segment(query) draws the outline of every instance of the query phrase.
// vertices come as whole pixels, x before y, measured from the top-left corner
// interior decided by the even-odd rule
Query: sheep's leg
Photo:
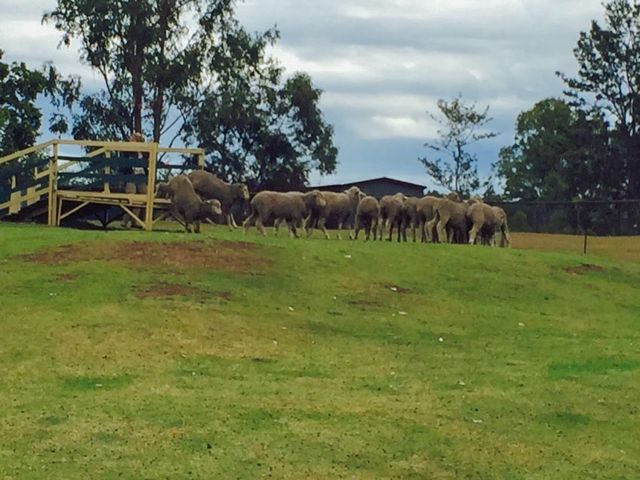
[[[228,227],[230,231],[233,231],[234,229],[232,222],[232,217],[231,213],[226,213],[226,218]]]
[[[276,237],[279,236],[279,228],[282,220],[280,218],[276,218],[274,221],[274,233]]]
[[[194,221],[195,227],[195,233],[201,233],[201,224],[200,220],[196,220]]]
[[[357,240],[361,229],[361,225],[360,221],[356,221],[355,230],[355,232],[352,238],[352,239]]]
[[[268,235],[267,234],[263,224],[262,218],[259,216],[257,216],[255,220],[256,229],[264,236]]]
[[[390,219],[387,219],[386,222],[386,227],[388,230],[387,242],[388,241],[392,241],[393,233],[394,222]]]
[[[480,230],[478,227],[478,225],[474,223],[474,224],[469,234],[469,244],[475,244],[477,235]]]
[[[509,230],[506,224],[501,227],[502,237],[501,244],[502,246],[507,248],[511,248],[511,239]]]
[[[436,225],[438,237],[438,243],[447,243],[448,239],[446,226],[446,222],[441,218],[437,225]]]
[[[341,233],[343,226],[343,221],[341,220],[338,221],[336,237],[339,240],[341,240]],[[352,236],[350,233],[350,238],[352,238]],[[327,233],[327,237],[328,239],[328,235]],[[326,230],[325,231],[326,233]]]
[[[417,223],[414,221],[413,220],[411,224],[412,234],[412,239],[415,244],[417,240],[416,232],[417,228]]]
[[[233,213],[230,213],[231,222],[234,229],[237,229],[238,227],[238,226],[235,220]]]
[[[379,240],[382,241],[384,236],[384,232],[385,218],[383,217],[382,216],[379,220],[378,230],[379,232]]]
[[[319,220],[318,218],[317,227],[322,231],[325,236],[326,239],[329,240],[330,236],[326,228],[326,223],[327,219],[323,217],[322,216]],[[340,237],[338,232],[338,238]]]
[[[243,225],[245,234],[246,234],[251,226],[255,225],[255,223],[256,215],[254,211],[244,222]]]
[[[288,220],[289,229],[291,237],[291,235],[296,238],[300,238],[298,233],[297,230],[297,226],[298,222],[294,219],[290,219],[292,220]]]

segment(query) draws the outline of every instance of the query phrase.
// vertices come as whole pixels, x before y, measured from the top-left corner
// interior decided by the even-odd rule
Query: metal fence
[[[553,234],[581,235],[585,237],[585,250],[587,236],[631,236],[640,235],[640,199],[612,200],[548,201],[489,202],[503,208],[507,214],[510,230],[516,232],[546,233]]]

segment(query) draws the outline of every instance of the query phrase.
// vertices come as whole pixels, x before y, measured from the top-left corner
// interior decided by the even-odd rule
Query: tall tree
[[[282,190],[303,188],[312,169],[316,169],[321,173],[329,173],[335,169],[337,151],[332,141],[333,128],[325,123],[318,105],[321,92],[313,87],[310,77],[304,74],[296,74],[281,85],[279,72],[273,70],[271,75],[265,75],[259,70],[254,73],[262,79],[252,83],[237,82],[225,85],[222,89],[207,94],[202,108],[187,129],[188,134],[200,139],[200,144],[210,153],[209,162],[212,170],[224,173],[227,177],[236,179],[244,175],[253,188],[262,188]]]
[[[558,72],[568,88],[566,92],[574,106],[585,109],[593,109],[613,124],[615,150],[611,160],[623,166],[619,182],[626,195],[635,198],[640,198],[640,3],[636,0],[614,0],[605,4],[604,26],[593,20],[589,31],[581,33],[574,54],[579,66],[577,77],[573,78]]]
[[[469,147],[479,141],[495,137],[497,133],[489,131],[484,128],[493,120],[489,116],[489,106],[478,112],[475,104],[467,105],[463,102],[462,96],[460,95],[448,102],[442,99],[437,102],[440,115],[429,113],[430,117],[440,125],[438,132],[439,138],[425,143],[425,147],[437,153],[435,157],[427,157],[419,159],[435,182],[441,186],[464,195],[468,195],[478,189],[481,184],[477,169],[477,156],[469,151]]]
[[[520,114],[517,119],[514,143],[510,146],[501,149],[499,159],[495,166],[499,176],[504,179],[504,194],[505,198],[532,200],[538,199],[557,200],[568,200],[576,198],[596,198],[609,189],[616,176],[608,164],[609,150],[607,126],[601,117],[590,117],[583,111],[573,108],[564,101],[551,98],[539,102],[531,109]]]
[[[67,97],[65,93],[70,93],[78,86],[75,81],[62,79],[51,65],[38,70],[29,68],[25,63],[13,62],[9,64],[0,61],[0,156],[6,155],[33,145],[38,137],[42,122],[42,114],[36,103],[39,95],[46,95],[50,97],[55,105],[61,105]],[[0,60],[5,53],[0,49]]]
[[[282,70],[266,52],[277,40],[280,34],[275,28],[259,34],[248,34],[235,17],[235,0],[58,0],[56,9],[45,15],[45,21],[51,21],[62,34],[62,43],[68,46],[74,38],[81,42],[81,59],[101,74],[105,88],[98,92],[85,94],[79,101],[80,110],[72,118],[72,131],[75,138],[124,139],[136,130],[156,141],[171,144],[180,139],[210,149],[219,145],[226,146],[210,153],[210,163],[220,172],[238,178],[252,175],[252,159],[257,146],[230,136],[228,141],[212,140],[219,126],[218,118],[234,117],[239,123],[236,127],[250,130],[263,121],[258,114],[284,119],[282,103],[272,98],[255,100],[257,91],[274,95],[286,91]],[[329,143],[330,148],[310,152],[315,162],[302,164],[317,167],[323,172],[335,169],[335,153],[330,127],[325,124],[318,109],[321,128],[306,131],[308,145]],[[280,122],[282,136],[289,138],[291,133],[304,132],[301,116],[294,123]],[[305,179],[296,155],[288,155],[285,164],[290,171],[298,171],[297,179]],[[271,157],[273,162],[284,159],[283,155]],[[290,112],[295,111],[295,104],[289,103]],[[250,137],[258,141],[253,132]]]

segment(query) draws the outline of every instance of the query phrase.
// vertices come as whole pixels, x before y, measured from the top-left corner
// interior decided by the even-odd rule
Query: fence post
[[[146,202],[147,206],[145,214],[145,229],[150,232],[153,228],[154,203],[155,187],[155,183],[157,167],[158,144],[154,141],[149,152],[148,163],[148,173],[147,196]]]
[[[58,142],[54,140],[53,147],[53,155],[49,163],[49,188],[48,211],[48,226],[57,226],[58,222],[57,215],[58,210],[57,199],[57,174],[59,146]]]

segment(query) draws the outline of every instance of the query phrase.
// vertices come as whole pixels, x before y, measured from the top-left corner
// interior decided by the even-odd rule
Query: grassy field
[[[597,479],[640,478],[640,294],[640,264],[580,255],[477,247],[276,239],[212,229],[197,237],[178,233],[104,232],[0,224],[0,479],[161,478],[258,478]]]

